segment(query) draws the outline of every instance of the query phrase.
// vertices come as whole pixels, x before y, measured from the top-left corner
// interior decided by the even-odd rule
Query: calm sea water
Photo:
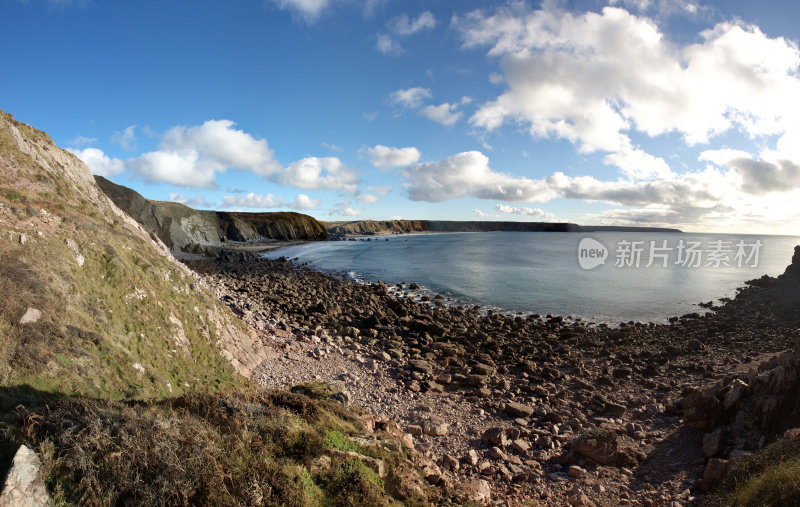
[[[348,241],[313,243],[273,251],[264,256],[296,258],[318,270],[341,273],[361,281],[416,282],[425,290],[439,293],[460,303],[475,304],[502,311],[573,316],[596,322],[644,321],[663,322],[671,316],[707,311],[696,304],[735,295],[745,281],[767,274],[773,276],[782,273],[791,260],[794,245],[800,244],[800,237],[677,233],[560,233],[488,232],[391,236],[374,238],[370,241]],[[608,250],[605,263],[587,270],[579,262],[581,239],[593,238]],[[699,257],[690,258],[686,249],[691,246]],[[633,253],[640,249],[638,268]]]

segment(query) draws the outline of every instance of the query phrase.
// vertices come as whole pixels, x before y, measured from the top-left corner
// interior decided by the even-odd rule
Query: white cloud
[[[457,111],[457,105],[448,103],[443,103],[437,106],[428,105],[419,110],[420,114],[432,120],[447,126],[452,126],[458,121],[462,114],[461,112]]]
[[[67,150],[75,155],[83,161],[89,168],[93,174],[105,177],[112,177],[125,171],[125,165],[123,161],[117,158],[109,158],[102,150],[95,148],[86,148],[82,150],[78,150],[67,148]]]
[[[136,125],[133,125],[126,128],[122,131],[118,131],[113,134],[111,138],[111,142],[119,146],[126,151],[131,151],[136,149],[137,141],[135,134]]]
[[[337,151],[338,152],[342,151],[342,147],[339,146],[335,144],[324,142],[322,142],[321,145],[322,146],[333,151]]]
[[[408,147],[400,148],[377,145],[376,146],[360,150],[361,155],[367,157],[372,165],[380,169],[389,169],[411,165],[419,161],[421,154],[417,148],[413,147]]]
[[[562,9],[558,2],[544,2],[542,9],[532,9],[520,1],[491,11],[479,10],[453,19],[452,26],[461,32],[465,48],[489,46],[488,54],[499,58],[507,89],[497,98],[481,105],[469,120],[473,126],[493,131],[506,123],[526,125],[532,137],[555,137],[572,141],[581,152],[609,151],[606,162],[621,167],[623,174],[630,178],[669,177],[669,169],[663,161],[634,147],[628,133],[637,132],[653,137],[677,132],[688,145],[704,143],[725,132],[736,129],[751,137],[787,134],[800,124],[800,109],[785,107],[800,96],[800,81],[797,74],[800,56],[796,42],[766,36],[758,27],[738,22],[723,22],[701,33],[694,43],[671,42],[651,19],[610,6],[599,12],[572,13]],[[669,1],[691,11],[691,1]]]
[[[409,199],[417,201],[439,202],[468,195],[476,198],[509,201],[543,201],[555,197],[555,193],[546,182],[522,177],[517,177],[493,171],[489,166],[489,159],[480,152],[471,151],[457,154],[439,161],[416,164],[403,169],[403,174],[409,181],[407,188]]]
[[[688,0],[610,0],[609,5],[617,5],[621,3],[630,9],[636,10],[640,12],[652,12],[661,17],[667,17],[675,15],[681,15],[690,18],[695,18],[699,16],[710,12],[710,8],[699,3]]]
[[[288,207],[295,210],[302,211],[314,209],[318,207],[321,203],[321,199],[310,199],[307,195],[303,194],[299,194],[295,197],[294,201],[288,204]]]
[[[299,15],[308,22],[311,23],[315,22],[320,16],[323,11],[332,3],[331,0],[274,0],[278,7],[285,10],[289,10],[295,14]]]
[[[429,11],[424,11],[415,19],[409,18],[408,14],[403,14],[395,18],[388,23],[388,29],[390,33],[378,33],[376,40],[376,49],[385,55],[398,56],[405,52],[399,40],[402,37],[408,37],[426,29],[433,29],[436,25],[436,20],[433,14]]]
[[[535,217],[540,218],[552,219],[556,217],[552,213],[548,213],[539,208],[519,207],[513,207],[498,203],[495,207],[496,210],[504,213]]]
[[[424,11],[415,19],[410,19],[407,14],[403,14],[393,19],[390,23],[390,29],[396,34],[400,36],[409,36],[415,34],[420,31],[426,29],[433,29],[436,25],[436,20],[434,15],[429,11]]]
[[[305,190],[324,189],[334,189],[353,194],[357,193],[357,185],[358,179],[356,173],[335,157],[307,157],[289,165],[276,175],[276,180],[281,184],[294,186]]]
[[[254,208],[265,209],[282,207],[283,203],[283,199],[279,197],[276,197],[271,194],[263,195],[259,195],[252,192],[242,196],[230,195],[223,196],[222,208]]]
[[[399,105],[407,108],[414,109],[418,108],[421,106],[424,99],[433,97],[432,96],[430,89],[419,87],[414,87],[410,88],[397,90],[391,93],[389,97],[391,102],[396,105]]]
[[[352,208],[352,202],[346,200],[338,203],[335,206],[331,211],[330,214],[334,216],[347,216],[352,217],[361,215],[361,211]]]
[[[478,209],[474,209],[473,212],[473,214],[479,217],[486,217],[490,215]]]
[[[367,190],[375,193],[381,196],[384,196],[391,192],[394,189],[390,186],[370,186],[372,187],[367,187]]]
[[[383,54],[394,56],[398,56],[404,53],[404,50],[398,40],[389,34],[379,33],[376,39],[376,49]]]
[[[203,197],[199,195],[191,198],[183,194],[177,193],[170,193],[168,201],[180,203],[192,208],[196,209],[201,208],[205,208],[207,209],[212,207],[210,203]]]
[[[97,143],[97,138],[88,137],[79,135],[66,143],[73,148],[79,149],[84,147],[93,145],[93,144]]]
[[[361,202],[368,205],[379,201],[380,200],[378,196],[371,194],[361,193],[356,196],[357,199]]]
[[[609,154],[604,159],[605,164],[619,167],[622,173],[631,179],[638,180],[672,178],[674,174],[667,163],[661,157],[655,157],[639,149],[629,149],[625,148],[616,153]]]
[[[231,169],[247,170],[264,177],[271,177],[281,169],[266,141],[234,128],[235,123],[229,120],[209,120],[198,126],[187,127],[183,126],[173,127],[162,136],[159,150],[143,154],[137,158],[127,160],[125,166],[149,181],[161,181],[188,187],[214,187],[216,174]]]

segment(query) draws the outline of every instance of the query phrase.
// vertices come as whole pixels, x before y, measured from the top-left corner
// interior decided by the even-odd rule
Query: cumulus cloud
[[[413,87],[406,89],[400,89],[393,92],[389,95],[390,100],[393,104],[412,109],[419,108],[422,104],[424,99],[433,97],[430,89],[419,87]]]
[[[360,150],[361,155],[367,157],[372,165],[380,169],[389,169],[408,166],[419,161],[421,154],[417,148],[413,147],[408,147],[400,148],[377,145],[376,146]]]
[[[331,0],[274,0],[274,2],[279,8],[291,11],[292,13],[300,16],[308,22],[311,23],[315,22],[320,16],[323,11],[332,3]]]
[[[135,134],[136,125],[132,125],[121,131],[118,131],[113,134],[111,138],[111,142],[119,146],[126,151],[131,151],[136,149],[137,141]]]
[[[490,215],[478,209],[474,209],[472,213],[478,217],[482,217],[481,218],[489,216]]]
[[[289,208],[300,211],[304,211],[314,209],[318,207],[321,203],[321,199],[310,199],[307,195],[303,194],[298,194],[292,202],[288,204]]]
[[[170,193],[168,201],[180,203],[194,209],[203,208],[207,209],[212,207],[210,203],[202,196],[196,196],[192,198],[180,193]]]
[[[391,192],[394,189],[390,186],[371,186],[366,188],[368,191],[373,192],[381,196],[384,196]]]
[[[378,33],[376,41],[376,49],[382,53],[388,55],[397,56],[405,52],[398,38],[412,36],[413,35],[423,30],[428,30],[433,29],[436,25],[436,20],[433,14],[429,11],[423,11],[416,19],[410,18],[407,14],[403,14],[395,18],[388,23],[388,27],[389,33]]]
[[[415,19],[411,19],[407,14],[403,14],[395,18],[391,21],[389,26],[393,33],[402,36],[409,36],[415,34],[420,31],[426,29],[433,29],[436,25],[436,20],[434,15],[429,11],[424,11]]]
[[[187,127],[181,126],[171,128],[162,137],[159,149],[126,161],[126,166],[149,182],[161,181],[188,187],[215,187],[215,174],[231,169],[247,170],[264,177],[272,176],[281,169],[266,141],[234,128],[235,123],[229,120],[209,120],[198,126]]]
[[[223,196],[222,208],[261,208],[265,209],[282,207],[283,203],[283,199],[279,197],[276,197],[271,194],[263,195],[256,194],[252,192],[242,196],[230,195]]]
[[[381,33],[376,36],[376,44],[375,48],[380,52],[386,55],[398,56],[404,53],[403,47],[397,39],[388,34]]]
[[[361,193],[356,196],[357,199],[361,202],[368,205],[379,201],[381,199],[377,196],[372,194],[365,193]]]
[[[335,205],[335,207],[331,210],[330,215],[335,216],[345,216],[352,217],[361,215],[361,211],[353,209],[351,201],[346,200],[340,202]]]
[[[403,174],[408,180],[407,194],[411,200],[418,201],[439,202],[458,197],[468,196],[484,199],[491,199],[507,201],[535,201],[548,200],[556,195],[546,182],[522,177],[517,177],[493,171],[489,166],[489,159],[480,152],[471,151],[457,154],[439,161],[416,164],[403,169]]]
[[[86,148],[82,150],[78,150],[67,148],[67,150],[75,155],[83,161],[89,168],[93,174],[105,177],[112,177],[125,171],[125,165],[123,161],[117,158],[108,157],[103,151],[97,148]]]
[[[82,148],[88,146],[90,146],[97,143],[97,138],[79,135],[67,142],[68,145],[76,149]]]
[[[334,189],[353,194],[357,193],[358,178],[355,172],[335,157],[306,157],[287,166],[276,175],[277,182],[285,185],[289,185],[308,190],[323,189]]]
[[[548,213],[539,208],[519,207],[514,207],[498,203],[495,207],[496,210],[504,213],[535,217],[540,218],[552,219],[556,217],[551,213]]]
[[[437,106],[428,105],[420,109],[420,114],[432,120],[447,126],[452,126],[458,121],[462,114],[461,112],[457,111],[458,106],[455,104],[443,103]]]
[[[787,107],[800,93],[800,81],[797,74],[800,52],[795,42],[766,36],[758,27],[740,22],[722,22],[700,33],[696,42],[682,43],[669,40],[652,19],[615,7],[606,7],[600,12],[571,13],[561,8],[558,2],[545,2],[541,9],[533,9],[521,1],[493,10],[478,10],[453,19],[452,26],[461,33],[464,48],[488,47],[488,54],[499,59],[506,90],[494,99],[481,105],[469,120],[473,126],[491,131],[507,123],[526,125],[532,137],[555,137],[572,141],[581,152],[609,151],[605,162],[619,166],[624,175],[631,178],[670,177],[665,163],[635,147],[629,136],[632,131],[652,137],[677,132],[689,146],[705,142],[729,130],[738,130],[752,137],[784,134],[800,123],[800,112]],[[671,3],[691,10],[691,2],[677,0]]]

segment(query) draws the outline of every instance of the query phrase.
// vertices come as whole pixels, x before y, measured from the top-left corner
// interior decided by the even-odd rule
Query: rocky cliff
[[[329,222],[325,224],[329,234],[333,236],[364,235],[395,234],[430,232],[487,232],[496,231],[519,232],[593,232],[608,231],[631,232],[681,232],[677,229],[646,227],[586,226],[570,223],[491,221],[446,221],[424,220],[402,220],[380,221],[365,220],[350,222]]]
[[[233,371],[248,375],[258,362],[260,342],[204,285],[197,275],[175,260],[163,243],[114,205],[96,184],[87,166],[74,155],[58,148],[48,135],[16,120],[0,110],[0,338],[0,386],[25,384],[49,392],[107,397],[149,397],[238,386],[243,382]],[[131,204],[145,209],[147,204],[132,198]]]
[[[114,183],[98,175],[96,181],[98,185],[114,203],[143,226],[146,230],[155,234],[172,250],[194,251],[209,246],[213,247],[232,242],[251,242],[269,240],[294,241],[298,240],[315,241],[327,239],[327,234],[324,227],[312,217],[295,212],[250,213],[195,210],[179,203],[155,201],[150,201],[131,189]]]

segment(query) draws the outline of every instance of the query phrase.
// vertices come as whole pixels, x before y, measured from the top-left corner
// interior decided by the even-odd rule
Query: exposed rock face
[[[312,217],[294,212],[256,213],[228,212],[195,210],[179,203],[152,201],[146,199],[131,189],[116,184],[100,176],[95,176],[97,184],[115,204],[138,222],[148,231],[155,234],[172,250],[192,251],[203,246],[216,246],[228,242],[247,242],[267,239],[278,240],[303,240],[314,241],[327,239],[327,234],[324,227]]]
[[[0,507],[34,507],[50,505],[50,499],[40,473],[41,463],[37,455],[23,444],[18,450],[6,478],[4,487],[0,496]]]
[[[428,232],[478,232],[501,231],[544,232],[594,232],[602,230],[681,232],[675,229],[636,227],[617,227],[583,226],[571,223],[523,222],[489,221],[444,221],[410,220],[377,221],[368,220],[344,223],[332,222],[326,224],[329,234],[338,236],[351,235],[394,234]]]

